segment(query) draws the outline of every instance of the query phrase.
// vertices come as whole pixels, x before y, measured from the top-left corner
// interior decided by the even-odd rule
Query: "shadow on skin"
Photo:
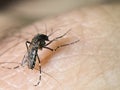
[[[45,56],[41,56],[42,57],[44,58],[41,60],[41,66],[43,66],[44,67],[46,64],[49,63],[52,57],[54,57],[57,53],[62,53],[63,50],[64,50],[63,48],[67,48],[67,47],[62,47],[62,48],[57,49],[56,51],[53,51],[53,52],[49,50],[47,50],[44,52],[42,54]],[[51,48],[55,48],[60,45],[67,44],[65,42],[70,43],[69,41],[70,41],[69,38],[64,38],[63,40],[61,39],[61,40],[58,40],[50,45],[49,47]],[[36,63],[36,67],[35,68],[38,69],[39,66],[38,66],[38,62]],[[42,51],[39,50],[39,52],[41,52],[45,50],[44,48]],[[51,46],[51,45],[53,45]],[[68,46],[69,47],[69,45]],[[40,56],[39,56],[40,57]]]

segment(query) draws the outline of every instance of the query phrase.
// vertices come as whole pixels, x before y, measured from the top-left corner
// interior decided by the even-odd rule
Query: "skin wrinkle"
[[[107,14],[108,17],[109,15],[109,19],[110,17],[113,23],[112,23],[115,27],[117,25],[117,21],[116,23],[115,19],[108,10],[104,7],[102,7],[103,9]],[[111,31],[111,37],[112,35],[113,34],[115,33],[114,29],[112,33]],[[115,29],[116,31],[118,27],[119,29],[119,26],[118,25]]]
[[[107,85],[108,85],[107,79],[104,77],[105,70],[104,69],[99,62],[100,61],[96,58],[95,60],[97,64],[100,68],[101,72],[97,74],[97,75],[92,78],[91,77],[91,81],[90,79],[87,84],[84,85],[86,86],[91,82],[94,80],[97,80],[95,79],[101,75],[102,75],[102,77]],[[99,50],[97,50],[99,53],[100,48]],[[95,55],[94,55],[94,56],[98,57]],[[105,41],[105,40],[104,39],[104,41]],[[98,46],[98,48],[99,48],[99,47]],[[111,69],[111,68],[110,67],[110,69]]]
[[[66,72],[67,70],[70,70],[79,64],[78,62],[77,64],[71,64],[71,63],[68,63],[71,64],[72,66],[68,68],[68,66],[66,66],[66,69],[63,67],[65,69],[61,70],[61,68],[60,69],[58,68],[58,69],[56,69],[60,74],[61,72]],[[59,59],[56,59],[57,62],[58,60],[65,59],[69,57],[70,58],[70,56],[67,57],[63,57]],[[78,56],[78,55],[73,55],[73,56],[71,56],[71,57]],[[58,70],[59,69],[59,70]]]
[[[105,77],[103,77],[104,78],[107,84],[107,80],[105,79]],[[98,48],[100,47],[100,44]],[[101,74],[104,74],[104,73],[101,73]],[[104,40],[103,42],[106,41]],[[98,63],[99,66],[99,63]],[[100,51],[98,50],[98,51]],[[111,33],[112,34],[112,33]],[[97,60],[96,60],[97,61]],[[102,68],[101,69],[102,69]],[[102,70],[103,71],[103,70]]]
[[[108,69],[105,70],[103,69],[102,68],[97,61],[97,59],[95,59],[96,63],[98,63],[98,65],[101,69],[101,72],[97,74],[86,83],[83,85],[85,86],[89,85],[89,83],[95,80],[100,76],[102,75],[103,78],[107,85],[108,84],[109,85],[106,78],[104,77],[104,73],[110,71],[108,70],[112,70],[116,68],[117,67],[112,67]],[[85,61],[81,64],[83,64],[87,61]],[[94,55],[89,55],[92,56]],[[82,87],[81,89],[83,89]],[[89,59],[89,56],[88,57]],[[79,73],[80,73],[80,72],[79,71]]]
[[[105,72],[108,72],[109,70],[113,70],[117,67],[112,67],[108,69],[107,70],[97,74],[95,77],[95,78],[91,78],[91,80],[87,81],[89,82],[85,84],[86,86],[91,82],[95,80],[96,80],[96,78],[98,78],[101,74],[103,78],[107,85],[109,85],[106,78],[104,76]]]
[[[107,84],[107,80],[103,77],[105,80]],[[103,43],[100,43],[103,44],[104,43],[104,41],[106,41],[105,39],[103,42]],[[98,47],[99,49],[101,45],[99,45],[100,46]],[[99,51],[100,49],[96,51],[100,52]],[[98,62],[98,65],[101,65],[99,64]],[[102,69],[102,67],[100,66],[101,68]],[[111,32],[111,34],[112,34],[112,33]],[[97,61],[97,60],[96,59],[96,61]],[[102,70],[102,71],[103,71],[104,70]]]
[[[97,58],[96,61],[97,62],[99,67],[101,68],[102,72],[101,74],[103,74],[103,78],[105,81],[107,85],[109,85],[106,78],[104,77],[104,73],[109,70],[113,70],[111,69],[115,68],[115,65],[112,67],[105,70],[104,69],[99,62],[99,60]],[[99,44],[99,49],[97,50],[99,53],[100,49],[101,51],[100,46],[102,46],[102,45],[104,43],[105,43],[107,39],[109,40],[107,37],[105,41],[104,39],[103,43],[100,45]],[[114,34],[112,32],[110,36]]]
[[[62,83],[61,88],[56,88],[61,85],[56,83],[53,79],[46,75],[42,74],[42,78],[43,78],[41,83],[40,86],[34,88],[34,87],[31,86],[37,81],[38,72],[34,72],[34,70],[29,72],[27,72],[28,68],[24,68],[24,71],[20,74],[24,73],[26,76],[24,78],[29,77],[33,80],[31,81],[27,80],[26,79],[27,83],[21,85],[20,89],[22,89],[22,85],[24,86],[24,90],[29,89],[27,88],[46,90],[51,89],[56,90],[67,89],[86,90],[93,89],[91,90],[112,89],[117,87],[112,87],[110,81],[109,83],[109,78],[111,78],[106,75],[108,71],[109,72],[117,69],[119,65],[119,63],[117,59],[119,51],[115,48],[118,40],[115,39],[119,39],[116,37],[117,31],[113,31],[115,30],[117,25],[113,24],[112,25],[112,20],[109,20],[109,18],[112,19],[101,7],[105,7],[104,6],[100,6],[100,7],[95,10],[92,9],[87,10],[87,7],[84,12],[81,12],[87,17],[83,17],[83,21],[79,21],[79,19],[82,16],[79,17],[78,13],[73,12],[68,14],[63,15],[58,19],[52,21],[46,20],[49,31],[51,26],[52,27],[58,27],[54,25],[60,24],[60,26],[66,23],[69,24],[73,24],[73,27],[72,25],[64,26],[60,31],[63,34],[62,29],[63,31],[65,26],[66,31],[69,26],[74,31],[67,36],[65,37],[72,37],[79,38],[81,42],[74,45],[59,49],[58,51],[52,54],[51,53],[50,51],[46,50],[40,51],[40,56],[42,63],[46,63],[41,65],[43,65],[43,70],[45,70],[45,72],[49,71],[50,75],[51,75],[57,79]],[[17,58],[20,60],[22,56],[23,55],[24,55],[23,51],[27,51],[26,50],[25,46],[24,43],[17,46],[19,47],[23,44],[24,50],[20,50],[19,52],[21,52],[21,56]],[[97,12],[96,11],[97,9],[99,13],[95,15],[98,15],[102,17],[96,21],[97,19],[91,14]],[[50,47],[54,47],[58,45],[63,43],[62,39],[59,43],[55,43],[50,46]],[[61,72],[59,73],[60,70],[57,70],[57,68],[54,68],[54,64],[59,64],[58,69],[61,69]],[[38,23],[36,25],[41,27],[42,25]],[[75,51],[77,52],[72,52],[71,54],[68,52],[76,50]],[[92,12],[89,17],[89,12],[93,11],[92,10],[94,11]],[[64,20],[60,20],[62,17],[66,19]],[[33,37],[28,35],[25,37],[29,37],[31,38]],[[76,19],[78,18],[77,22],[73,20]],[[56,21],[57,20],[57,24],[53,25]],[[88,20],[94,19],[95,19],[95,20],[91,21]],[[68,18],[67,15],[71,15]],[[74,21],[76,23],[74,25],[73,23]],[[117,40],[115,42],[115,44],[113,40]],[[15,50],[18,50],[16,46]],[[49,61],[43,61],[47,59]],[[115,74],[117,80],[117,74]],[[82,23],[84,20],[84,25]],[[91,22],[92,23],[88,23],[88,21]],[[23,31],[27,29],[26,27]],[[109,30],[107,32],[107,29],[111,29]],[[86,18],[89,18],[85,20],[84,19]],[[53,23],[51,25],[50,21],[51,22]],[[49,26],[48,24],[49,22],[50,24]],[[33,30],[33,26],[31,26],[32,28]],[[57,35],[53,35],[53,37],[55,36]],[[23,76],[25,75],[21,75],[21,77]],[[73,79],[73,83],[72,85],[72,81]],[[68,21],[71,20],[72,22]],[[14,81],[13,86],[15,83]],[[119,85],[119,82],[115,82],[118,83]],[[93,85],[94,83],[94,86],[90,86]],[[110,8],[108,7],[106,7],[106,8]],[[65,59],[68,58],[68,60]],[[78,12],[80,11],[75,11]],[[44,22],[39,22],[42,23]],[[17,74],[17,69],[16,71]]]
[[[110,19],[111,17],[112,22],[115,22],[112,24],[116,25],[116,21],[115,20],[111,14],[105,7],[101,6],[103,11],[107,14],[107,17],[108,15]]]
[[[15,48],[16,47],[21,43],[23,42],[25,38],[23,36],[21,39],[21,35],[20,37],[18,37],[14,36],[19,39],[18,42],[4,50],[0,55],[1,56],[5,54],[6,53],[8,53],[6,52],[10,50],[13,49],[13,46]],[[20,38],[21,40],[23,37],[24,39],[23,40],[19,42]],[[16,40],[15,38],[12,42]],[[11,40],[8,41],[11,42]]]

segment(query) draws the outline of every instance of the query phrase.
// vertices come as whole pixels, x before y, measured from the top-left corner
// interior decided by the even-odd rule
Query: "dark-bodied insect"
[[[29,69],[33,69],[35,67],[36,61],[36,57],[38,59],[39,65],[39,69],[40,73],[39,80],[37,84],[35,86],[39,85],[39,84],[41,80],[41,70],[40,59],[38,55],[38,49],[42,50],[44,48],[48,49],[52,51],[55,51],[59,48],[70,45],[71,44],[77,43],[79,40],[73,42],[68,44],[65,44],[58,46],[54,49],[47,47],[49,45],[53,42],[61,38],[67,34],[70,30],[67,31],[67,32],[60,36],[53,39],[54,40],[49,40],[49,37],[51,34],[47,36],[48,35],[42,34],[38,34],[35,36],[33,38],[31,42],[30,41],[26,41],[27,53],[24,57],[22,63],[22,67],[26,62],[27,64]],[[48,41],[48,43],[45,42]]]
[[[40,73],[39,80],[35,86],[39,85],[39,84],[41,80],[41,71],[42,73],[41,68],[41,64],[40,59],[38,55],[38,50],[42,50],[43,48],[47,49],[51,51],[55,51],[59,48],[66,46],[71,45],[75,43],[79,42],[79,40],[77,40],[67,44],[63,44],[58,46],[54,49],[53,49],[47,46],[49,45],[53,42],[65,36],[70,30],[67,31],[67,32],[62,35],[55,38],[51,40],[49,40],[49,37],[54,33],[56,32],[54,32],[48,35],[44,34],[38,34],[33,37],[31,41],[27,41],[25,42],[27,50],[27,53],[25,54],[21,64],[21,66],[23,66],[27,64],[28,68],[30,69],[34,69],[36,62],[37,59],[39,63],[39,69]],[[17,66],[12,69],[15,69],[19,67],[20,66]],[[10,69],[9,67],[8,69]]]

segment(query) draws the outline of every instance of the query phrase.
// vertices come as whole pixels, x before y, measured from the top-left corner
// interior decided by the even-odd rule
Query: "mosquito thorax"
[[[49,41],[48,36],[44,34],[37,34],[37,36],[36,34],[32,40],[34,42],[45,41]]]
[[[39,34],[37,35],[40,41],[41,40],[49,41],[48,36],[44,34]]]

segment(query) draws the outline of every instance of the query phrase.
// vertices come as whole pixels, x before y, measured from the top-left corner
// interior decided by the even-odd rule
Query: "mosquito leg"
[[[57,30],[53,32],[53,28],[52,27],[51,32],[48,36],[49,37],[59,30],[60,30],[62,29],[57,29]]]
[[[16,69],[20,67],[19,65],[11,68],[10,67],[6,67],[2,66],[2,68],[11,69]],[[27,62],[25,58],[25,55],[22,61],[21,66],[24,66],[22,65],[26,63],[24,62]],[[26,41],[27,52],[28,52],[28,48],[29,48],[28,44],[32,44],[30,43],[32,42]]]
[[[16,69],[20,67],[21,66],[16,66],[12,68],[8,67],[1,66],[2,68],[9,69]]]
[[[76,43],[80,41],[81,40],[76,40],[76,41],[66,44],[60,45],[58,46],[54,49],[47,47],[42,47],[48,49],[52,51],[56,51],[58,49],[62,47],[68,46]]]
[[[63,47],[74,44],[80,41],[81,40],[76,40],[76,41],[66,44],[60,45],[58,46],[54,49],[47,47],[42,47],[45,48],[51,51],[55,51],[60,48]]]
[[[47,47],[42,47],[47,49],[49,49],[47,50],[53,51],[54,49]]]
[[[53,50],[55,51],[60,48],[63,47],[71,45],[76,43],[80,41],[81,40],[76,40],[76,41],[69,43],[58,46]]]
[[[44,46],[46,46],[52,43],[52,42],[57,40],[65,36],[71,29],[70,28],[67,32],[60,36],[55,38],[49,42]]]
[[[39,80],[36,85],[33,86],[38,86],[41,80],[41,64],[40,59],[37,53],[37,56],[39,64],[39,69],[40,73]]]
[[[19,65],[18,66],[12,67],[13,68],[1,66],[2,68],[9,69],[16,69],[20,67]],[[15,64],[21,64],[22,63],[12,62],[0,62],[0,64],[8,63]]]

